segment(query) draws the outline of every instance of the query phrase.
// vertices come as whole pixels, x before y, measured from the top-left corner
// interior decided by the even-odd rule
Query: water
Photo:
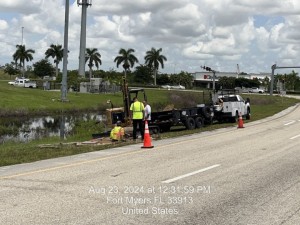
[[[76,121],[81,120],[87,121],[90,120],[95,120],[95,122],[105,122],[106,120],[104,113],[99,114],[95,114],[89,113],[90,114],[76,115],[57,115],[41,117],[32,117],[28,118],[24,117],[14,118],[2,118],[0,121],[0,126],[7,128],[7,132],[3,132],[6,134],[0,135],[0,145],[8,141],[22,142],[26,142],[43,138],[47,137],[51,137],[55,136],[64,139],[70,134],[75,126]]]

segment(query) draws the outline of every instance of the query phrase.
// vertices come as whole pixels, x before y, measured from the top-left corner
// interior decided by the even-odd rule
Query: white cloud
[[[133,48],[138,59],[142,63],[146,51],[152,47],[164,49],[162,52],[168,59],[162,72],[171,72],[184,70],[191,72],[200,70],[200,65],[204,63],[221,71],[235,71],[238,63],[244,72],[270,71],[270,67],[274,62],[297,63],[300,57],[299,45],[300,41],[300,15],[300,2],[295,0],[263,0],[259,1],[241,0],[144,0],[137,1],[124,0],[104,0],[100,1],[92,1],[93,5],[87,9],[87,48],[98,48],[102,58],[102,69],[110,69],[116,66],[113,60],[117,55],[120,48]],[[15,0],[13,1],[0,1],[0,31],[0,43],[3,47],[0,51],[0,65],[11,61],[15,49],[15,45],[21,43],[21,27],[24,27],[24,42],[28,48],[35,49],[34,61],[41,59],[45,51],[50,44],[63,44],[64,36],[65,8],[63,0]],[[81,16],[81,7],[73,0],[70,4],[69,29],[69,54],[68,65],[69,69],[78,69],[78,62]]]
[[[8,27],[8,23],[4,20],[0,20],[0,30],[6,30]]]

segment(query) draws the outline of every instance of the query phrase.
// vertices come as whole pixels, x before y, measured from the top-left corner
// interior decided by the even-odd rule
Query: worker
[[[151,107],[146,100],[144,101],[143,102],[145,108],[144,111],[144,120],[150,121],[151,119]]]
[[[143,124],[144,114],[144,107],[143,103],[138,100],[137,97],[133,97],[133,102],[130,107],[130,111],[133,127],[133,140],[136,140],[137,136],[137,128],[138,126],[141,136],[142,141],[144,137],[144,128]]]
[[[121,125],[121,121],[117,121],[117,123],[116,123],[114,128],[112,129],[110,133],[110,137],[113,142],[120,141],[124,140],[124,136],[125,134],[124,129]]]

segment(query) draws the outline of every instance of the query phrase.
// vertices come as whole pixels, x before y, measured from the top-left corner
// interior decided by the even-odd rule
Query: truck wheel
[[[155,128],[151,128],[150,131],[150,135],[157,134],[159,134],[159,130],[158,127],[153,127]]]
[[[187,119],[185,123],[185,125],[186,129],[190,130],[195,129],[196,126],[195,121],[192,117],[191,117],[187,118]]]
[[[203,127],[203,119],[201,117],[197,117],[195,120],[195,124],[196,128],[200,128]]]

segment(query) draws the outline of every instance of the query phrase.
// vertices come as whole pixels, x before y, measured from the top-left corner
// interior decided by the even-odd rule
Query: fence
[[[80,92],[83,93],[115,93],[121,91],[121,90],[120,86],[113,84],[110,85],[106,84],[95,85],[91,85],[88,83],[81,83],[80,86]]]

